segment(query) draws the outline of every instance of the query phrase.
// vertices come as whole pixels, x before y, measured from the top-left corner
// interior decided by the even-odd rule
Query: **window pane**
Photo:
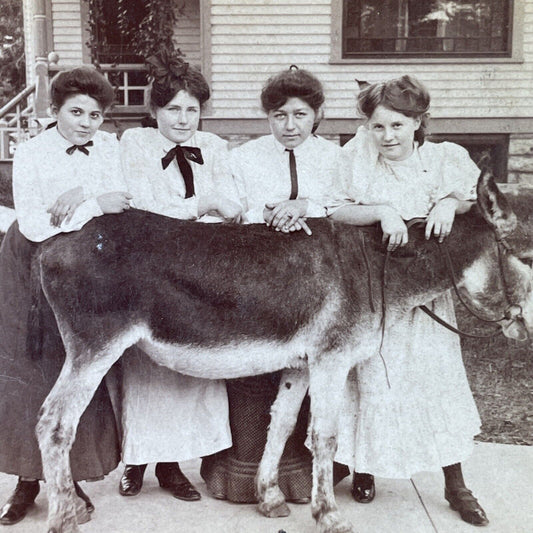
[[[345,0],[343,19],[343,57],[371,56],[386,54],[399,55],[448,56],[461,55],[480,56],[495,55],[506,56],[510,55],[510,27],[512,0],[487,0],[476,2],[463,0]]]

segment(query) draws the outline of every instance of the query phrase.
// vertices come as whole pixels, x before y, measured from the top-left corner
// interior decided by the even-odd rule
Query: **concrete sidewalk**
[[[465,478],[485,509],[490,520],[488,527],[477,529],[461,521],[458,514],[451,510],[443,497],[443,479],[440,473],[418,474],[412,481],[376,479],[377,495],[373,503],[368,505],[357,504],[350,498],[350,479],[345,479],[336,488],[337,501],[340,509],[352,522],[359,533],[533,533],[533,447],[477,443],[472,457],[464,464]],[[79,527],[83,533],[278,533],[311,533],[316,531],[309,505],[290,505],[291,514],[288,518],[268,519],[258,514],[254,505],[233,504],[213,499],[206,493],[205,486],[199,475],[199,461],[190,461],[182,465],[184,471],[202,494],[202,501],[189,503],[174,499],[158,487],[152,465],[147,470],[143,490],[140,495],[132,498],[120,497],[117,489],[122,467],[116,470],[102,481],[94,483],[81,483],[96,507],[91,521]],[[46,531],[46,498],[43,490],[26,519],[16,525],[0,527],[0,533],[37,533]],[[16,477],[0,474],[0,502],[4,502],[14,488]]]

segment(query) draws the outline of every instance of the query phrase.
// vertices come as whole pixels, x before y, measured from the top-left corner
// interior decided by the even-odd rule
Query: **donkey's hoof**
[[[91,516],[88,510],[85,502],[80,498],[76,496],[76,518],[78,524],[82,524],[87,522],[91,520]]]
[[[66,525],[58,526],[53,526],[49,527],[48,532],[49,533],[80,533],[80,531],[76,524],[72,524],[69,526],[64,526]]]
[[[273,518],[286,517],[290,515],[290,510],[288,506],[285,501],[283,501],[276,504],[277,505],[268,504],[265,502],[261,502],[258,506],[258,511],[263,515],[267,517]]]
[[[320,533],[356,533],[355,529],[350,522],[345,519],[337,512],[326,513],[318,522],[318,525]]]

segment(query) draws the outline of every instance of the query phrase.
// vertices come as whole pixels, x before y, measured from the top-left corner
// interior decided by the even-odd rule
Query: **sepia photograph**
[[[533,0],[0,0],[0,533],[396,533],[531,533],[533,525]]]

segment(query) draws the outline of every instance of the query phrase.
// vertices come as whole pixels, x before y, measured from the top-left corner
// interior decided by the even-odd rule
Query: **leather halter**
[[[460,293],[457,285],[452,263],[448,248],[444,243],[438,243],[439,249],[445,260],[448,271],[456,296],[460,302],[470,314],[479,320],[488,323],[496,323],[508,320],[512,322],[524,322],[522,306],[517,303],[513,303],[510,289],[505,274],[504,263],[503,259],[505,255],[512,252],[512,248],[504,238],[498,239],[495,233],[495,238],[497,247],[499,271],[507,306],[502,317],[495,319],[488,319],[481,316],[475,311],[465,302]],[[419,306],[419,308],[440,324],[450,330],[462,336],[472,338],[491,338],[501,334],[501,327],[487,335],[480,335],[467,333],[453,326],[434,313],[424,305]]]

